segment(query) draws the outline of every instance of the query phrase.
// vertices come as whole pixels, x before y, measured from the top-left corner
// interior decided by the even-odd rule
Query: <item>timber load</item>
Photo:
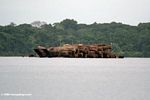
[[[40,58],[41,57],[61,57],[76,58],[123,58],[123,56],[119,56],[115,54],[112,53],[112,47],[111,45],[101,44],[86,45],[82,44],[64,44],[63,46],[55,47],[51,47],[47,48],[42,46],[37,46],[36,50],[35,48],[34,50]]]

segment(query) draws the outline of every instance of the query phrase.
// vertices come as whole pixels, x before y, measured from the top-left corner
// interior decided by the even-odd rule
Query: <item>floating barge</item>
[[[34,49],[34,50],[40,58],[41,57],[60,57],[75,58],[123,58],[123,56],[119,56],[113,53],[112,52],[112,47],[111,45],[101,44],[86,45],[82,44],[64,44],[63,46],[55,47],[51,47],[47,48],[42,46],[36,46],[38,47]]]

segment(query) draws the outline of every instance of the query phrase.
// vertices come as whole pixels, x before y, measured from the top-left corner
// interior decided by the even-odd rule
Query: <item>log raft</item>
[[[36,46],[38,47],[34,49],[34,50],[40,58],[41,57],[61,57],[76,58],[123,58],[123,56],[119,56],[113,53],[112,52],[112,47],[111,45],[101,44],[86,45],[82,44],[64,44],[63,46],[55,47],[51,47],[47,48],[42,46]]]

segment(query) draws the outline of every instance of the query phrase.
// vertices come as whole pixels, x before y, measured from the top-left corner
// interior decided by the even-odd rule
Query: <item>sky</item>
[[[10,23],[11,22],[13,22],[17,24],[30,23],[34,21],[44,21],[52,24],[56,22],[59,22],[67,18],[76,20],[79,23],[91,24],[95,22],[100,23],[120,22],[126,24],[134,25],[138,25],[139,23],[150,22],[150,0],[0,0],[0,25],[6,25]]]

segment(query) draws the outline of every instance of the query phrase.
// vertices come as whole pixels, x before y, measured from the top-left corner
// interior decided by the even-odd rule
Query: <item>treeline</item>
[[[111,23],[94,23],[89,25],[85,24],[78,24],[76,20],[70,19],[66,19],[58,23],[50,24],[45,24],[39,27],[32,26],[31,24],[22,24],[18,25],[12,24],[5,26],[0,26],[0,56],[21,56],[25,55],[32,54],[34,53],[33,49],[38,45],[42,45],[47,47],[52,46],[57,46],[65,44],[75,44],[79,43],[88,44],[93,44],[100,43],[111,44],[113,47],[113,52],[123,55],[127,57],[150,57],[150,23],[141,23],[137,26],[132,26],[120,23],[113,22]]]

